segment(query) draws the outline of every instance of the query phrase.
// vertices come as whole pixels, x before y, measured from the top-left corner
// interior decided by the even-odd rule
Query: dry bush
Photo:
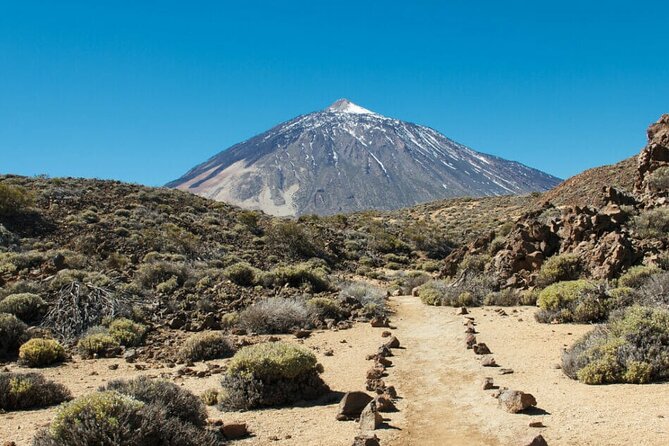
[[[240,325],[250,331],[263,334],[282,333],[288,333],[293,329],[307,327],[310,321],[309,311],[304,301],[299,299],[289,298],[272,297],[267,299],[261,300],[248,307],[240,313],[239,320]]]
[[[5,411],[22,410],[46,407],[56,405],[71,398],[70,392],[64,386],[45,379],[41,374],[35,373],[22,373],[4,372],[0,374],[0,409]]]

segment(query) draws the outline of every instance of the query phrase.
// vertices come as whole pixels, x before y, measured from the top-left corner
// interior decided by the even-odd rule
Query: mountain
[[[324,110],[300,116],[277,126],[261,134],[221,152],[167,185],[206,197],[279,216],[348,212],[369,209],[395,209],[433,200],[461,196],[485,196],[517,194],[550,189],[561,181],[557,178],[519,163],[477,152],[450,139],[430,128],[379,115],[342,98]]]

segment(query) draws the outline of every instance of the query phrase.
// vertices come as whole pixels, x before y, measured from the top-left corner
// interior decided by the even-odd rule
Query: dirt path
[[[393,319],[397,327],[395,333],[406,348],[396,353],[388,381],[396,386],[403,399],[399,406],[402,410],[403,421],[398,420],[399,435],[384,444],[395,445],[521,445],[525,439],[541,433],[551,445],[645,445],[666,444],[669,437],[669,384],[589,386],[567,378],[558,367],[562,349],[593,327],[585,325],[548,325],[535,322],[533,316],[535,309],[530,307],[506,308],[507,316],[500,316],[491,308],[475,308],[469,311],[477,320],[478,340],[489,345],[498,364],[515,370],[511,375],[499,375],[499,368],[483,368],[473,352],[464,348],[463,316],[455,316],[453,308],[424,306],[416,297],[393,297],[397,313]],[[531,393],[537,398],[539,410],[532,414],[510,414],[498,408],[496,400],[480,387],[484,377],[494,377],[495,384]],[[530,421],[542,421],[546,428],[529,428]]]

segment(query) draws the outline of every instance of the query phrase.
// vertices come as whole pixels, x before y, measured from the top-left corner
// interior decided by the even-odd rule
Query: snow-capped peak
[[[367,109],[353,103],[347,99],[339,99],[326,109],[326,111],[333,112],[347,113],[356,114],[377,114]]]

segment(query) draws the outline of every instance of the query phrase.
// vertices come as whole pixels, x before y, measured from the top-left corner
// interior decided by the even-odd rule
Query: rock
[[[461,307],[457,309],[455,313],[457,315],[465,315],[469,314],[469,313],[466,307]]]
[[[366,381],[366,390],[371,391],[379,393],[384,393],[386,390],[386,385],[383,379],[371,379]]]
[[[187,321],[186,316],[181,313],[177,315],[168,320],[167,324],[169,328],[176,329],[180,329],[184,327]]]
[[[67,266],[64,255],[60,253],[57,253],[52,259],[52,264],[56,271],[59,271],[63,269],[67,268]]]
[[[332,349],[328,349],[324,351],[323,355],[327,357],[329,357],[333,356],[334,352]]]
[[[375,435],[360,434],[355,437],[354,442],[352,446],[380,446],[379,438]]]
[[[414,297],[419,297],[420,291],[420,287],[414,287],[411,292],[411,295]]]
[[[494,381],[492,377],[485,377],[482,384],[482,390],[490,390],[495,388]]]
[[[542,428],[546,426],[540,421],[534,421],[536,422],[531,422],[529,423],[529,427],[538,428]]]
[[[376,430],[381,425],[383,421],[382,417],[379,413],[375,401],[371,401],[365,407],[360,415],[360,428],[363,432]]]
[[[378,348],[380,349],[377,351],[377,355],[380,356],[384,357],[393,356],[393,354],[389,348],[386,346],[384,345]]]
[[[383,331],[381,335],[382,337],[387,338],[385,337],[389,337],[393,334],[391,332],[386,330],[387,331]]]
[[[199,327],[199,331],[210,330],[217,330],[221,328],[220,323],[218,319],[214,313],[210,312],[205,315],[204,319],[200,322]]]
[[[230,331],[231,334],[240,336],[245,335],[247,334],[247,330],[243,328],[237,327],[233,328]]]
[[[135,362],[138,356],[137,353],[138,352],[134,349],[129,349],[127,350],[126,350],[123,356],[123,358],[126,362],[131,363]]]
[[[370,369],[366,372],[366,379],[371,380],[381,379],[384,373],[384,369],[382,368],[375,367]]]
[[[502,368],[499,370],[499,374],[502,375],[512,374],[514,373],[513,369],[507,368]]]
[[[510,413],[517,413],[522,411],[537,404],[535,397],[533,395],[520,391],[510,390],[506,390],[501,392],[497,399],[500,406]]]
[[[465,332],[467,334],[476,334],[476,330],[474,326],[471,325],[466,327]]]
[[[338,416],[341,415],[350,419],[359,417],[362,411],[373,399],[373,397],[364,392],[356,391],[352,392],[347,392],[339,403],[338,412]]]
[[[401,289],[397,289],[392,292],[392,296],[396,297],[401,296],[402,292],[402,290]]]
[[[400,342],[397,337],[393,336],[383,345],[391,349],[395,348],[395,349],[400,347]]]
[[[242,438],[249,434],[247,427],[245,423],[225,423],[222,428],[222,432],[226,439],[230,440]]]
[[[472,334],[467,334],[465,337],[465,344],[467,349],[472,349],[475,344],[477,344],[477,340],[475,336]]]
[[[483,367],[497,367],[497,365],[495,359],[491,356],[488,355],[488,356],[483,357],[482,361],[481,363]]]
[[[394,412],[398,410],[392,401],[390,397],[386,394],[382,394],[375,397],[374,401],[375,401],[378,412]]]
[[[523,441],[523,446],[548,446],[548,444],[542,435],[537,435],[537,436],[524,442]]]
[[[392,399],[396,399],[398,395],[397,396],[397,392],[394,386],[388,386],[385,391],[388,396]]]
[[[294,334],[297,339],[302,339],[307,338],[312,335],[310,330],[303,329],[299,329],[295,331]]]
[[[385,327],[389,327],[389,322],[387,318],[380,316],[375,316],[370,322],[371,326],[375,328]]]
[[[473,349],[475,354],[482,355],[491,354],[490,350],[485,343],[480,343],[473,345]]]
[[[109,370],[117,370],[119,368],[119,364],[110,364],[108,367]]]

